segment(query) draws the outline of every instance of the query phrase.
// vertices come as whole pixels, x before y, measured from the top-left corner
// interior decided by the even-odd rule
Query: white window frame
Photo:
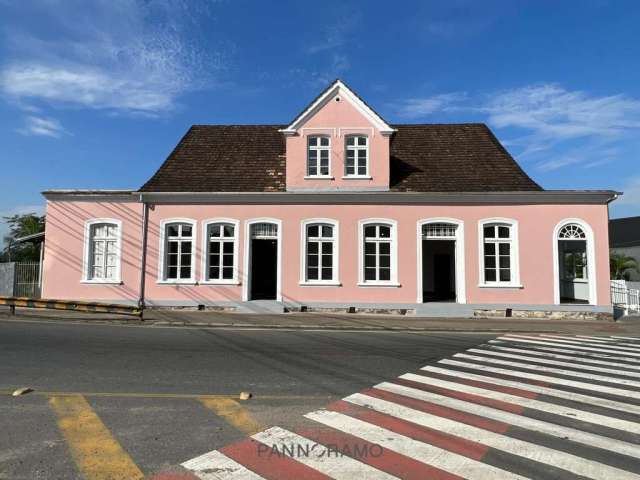
[[[84,230],[83,265],[81,283],[92,284],[121,284],[122,242],[122,221],[117,219],[109,218],[93,218],[85,221]],[[92,227],[98,224],[109,224],[117,226],[116,247],[116,254],[117,258],[116,265],[116,273],[114,279],[98,278],[93,278],[89,271],[92,267],[91,250],[91,245],[92,241],[91,234]]]
[[[597,282],[595,250],[595,237],[591,225],[582,219],[576,218],[567,218],[562,220],[555,226],[552,239],[553,257],[554,293],[554,305],[560,305],[559,252],[558,244],[560,240],[558,236],[561,229],[568,224],[576,224],[582,229],[586,236],[587,267],[587,280],[589,284],[589,305],[597,305],[598,300],[597,295]]]
[[[244,243],[243,260],[242,295],[243,301],[249,301],[249,293],[251,281],[251,271],[250,267],[251,263],[251,225],[259,223],[272,223],[277,225],[277,274],[276,297],[276,301],[282,302],[282,248],[283,250],[282,241],[283,237],[282,226],[282,220],[277,218],[269,217],[260,217],[246,220],[244,226]]]
[[[197,221],[189,218],[170,218],[161,220],[160,225],[160,236],[159,255],[157,281],[158,284],[171,284],[196,285],[196,260],[197,238]],[[166,238],[167,226],[174,223],[190,224],[192,228],[191,274],[190,278],[186,279],[170,279],[166,278],[165,264]]]
[[[221,217],[204,220],[202,223],[202,241],[201,277],[200,284],[205,285],[239,285],[239,252],[240,222],[236,219]],[[234,247],[233,262],[233,275],[232,279],[208,279],[209,244],[208,231],[209,226],[215,224],[226,224],[234,226],[234,234],[233,243]]]
[[[523,288],[520,282],[519,234],[518,221],[514,219],[497,217],[493,218],[482,219],[478,223],[478,245],[479,267],[479,282],[478,286],[482,288]],[[510,275],[511,279],[507,282],[499,280],[499,274],[497,271],[496,281],[492,282],[485,281],[485,271],[484,259],[485,255],[484,248],[484,227],[493,224],[507,226],[510,228]]]
[[[344,136],[344,170],[343,179],[370,179],[370,139],[369,135],[360,133],[351,133]],[[358,174],[357,152],[363,149],[366,153],[366,170],[365,174]],[[349,149],[354,150],[354,174],[347,174],[347,153]],[[362,147],[357,145],[349,146],[347,144],[349,137],[357,138],[363,136],[366,140],[366,146]]]
[[[464,221],[458,219],[446,217],[434,217],[417,221],[417,303],[423,303],[423,273],[422,269],[423,261],[423,235],[422,230],[425,225],[443,223],[457,225],[455,237],[443,237],[442,240],[455,240],[455,266],[456,288],[456,303],[462,304],[466,304],[466,287],[465,248]],[[438,240],[438,237],[434,237],[433,240]]]
[[[333,179],[332,172],[332,136],[329,134],[314,134],[306,136],[306,152],[305,179]],[[320,151],[328,150],[328,173],[325,175],[320,174],[321,156]],[[310,150],[313,150],[317,152],[316,161],[316,168],[317,174],[311,175],[309,171],[310,160],[309,155]],[[311,146],[309,141],[313,138],[328,138],[329,146]]]
[[[300,263],[301,267],[299,284],[303,286],[340,286],[339,268],[340,262],[339,256],[340,244],[339,223],[337,220],[326,218],[312,218],[301,221],[300,243]],[[333,253],[332,276],[332,280],[307,280],[307,227],[316,224],[333,226]]]
[[[397,221],[392,219],[384,218],[370,218],[359,220],[358,225],[358,286],[363,287],[400,287],[398,280],[398,261],[397,254],[398,248]],[[391,254],[390,263],[391,267],[390,276],[390,280],[386,280],[382,281],[378,280],[374,281],[364,279],[364,231],[365,227],[373,224],[378,224],[390,227],[390,240],[391,246],[390,250]]]

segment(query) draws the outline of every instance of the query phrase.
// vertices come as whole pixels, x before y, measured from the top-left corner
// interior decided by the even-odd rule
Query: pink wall
[[[368,188],[389,189],[389,137],[383,135],[347,100],[343,98],[339,103],[332,99],[304,124],[300,128],[297,135],[286,137],[286,148],[287,156],[286,169],[287,189],[355,189],[364,190]],[[372,179],[344,179],[345,136],[351,134],[366,134],[369,138],[369,174]],[[331,135],[330,175],[335,179],[304,179],[307,172],[307,136],[320,134]]]
[[[159,225],[162,220],[176,217],[193,219],[198,222],[196,246],[196,278],[201,279],[202,222],[213,217],[233,218],[240,220],[239,263],[241,280],[244,276],[243,267],[245,221],[256,217],[274,217],[282,220],[282,289],[284,301],[353,303],[358,302],[387,303],[415,303],[417,296],[417,244],[416,221],[433,217],[452,217],[464,222],[467,303],[552,304],[554,299],[553,248],[553,230],[558,222],[567,218],[580,218],[592,227],[595,239],[598,305],[609,305],[607,207],[602,205],[433,206],[333,205],[158,205],[150,213],[147,273],[147,298],[151,300],[185,302],[241,301],[242,285],[220,286],[184,286],[157,284],[159,237]],[[107,300],[136,299],[138,294],[141,235],[141,204],[131,203],[51,202],[47,203],[47,221],[44,275],[44,297],[51,298],[95,299]],[[478,220],[494,217],[507,217],[519,221],[520,280],[524,288],[479,288]],[[358,287],[358,221],[367,218],[384,218],[398,220],[398,279],[401,287]],[[301,220],[319,217],[338,220],[340,231],[340,287],[300,286],[300,228]],[[81,283],[84,227],[85,221],[94,217],[117,218],[123,220],[123,244],[122,285],[87,285]]]

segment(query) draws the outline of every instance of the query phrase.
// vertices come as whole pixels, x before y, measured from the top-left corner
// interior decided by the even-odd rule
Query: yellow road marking
[[[228,398],[209,398],[201,397],[199,399],[203,405],[212,410],[219,416],[223,418],[226,422],[248,435],[256,434],[266,428],[255,420],[249,412],[236,400]]]
[[[54,396],[58,397],[69,396],[100,397],[144,398],[161,398],[192,399],[208,398],[215,399],[239,399],[239,394],[202,394],[154,393],[132,392],[70,392],[48,391],[41,391],[35,390],[34,392],[30,392],[29,395]],[[332,395],[260,395],[251,397],[254,399],[267,400],[300,400],[323,399],[333,399]],[[11,395],[14,390],[0,390],[0,395]]]
[[[58,417],[57,423],[73,455],[75,462],[86,480],[130,480],[145,479],[143,474],[127,453],[113,437],[83,396],[75,395],[73,396],[54,396],[49,398],[49,404]]]

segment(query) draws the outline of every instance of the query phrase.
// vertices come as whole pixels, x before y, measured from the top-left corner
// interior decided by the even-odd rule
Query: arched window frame
[[[301,222],[300,249],[300,285],[307,286],[340,286],[339,267],[340,263],[339,258],[339,244],[340,240],[339,227],[339,221],[327,218],[313,218],[311,219],[306,219]],[[308,232],[308,227],[314,225],[330,225],[333,229],[333,233],[332,276],[332,280],[309,280],[307,277],[307,254]]]
[[[201,265],[201,278],[200,283],[204,285],[239,285],[239,252],[240,222],[236,219],[221,217],[208,219],[202,222],[202,245],[201,250],[202,254]],[[233,275],[231,279],[212,279],[208,278],[209,266],[209,227],[216,224],[225,225],[230,225],[234,227],[233,246],[234,250],[233,255]]]
[[[370,137],[366,134],[358,133],[345,135],[344,144],[344,178],[370,178]],[[358,173],[358,158],[357,151],[365,151],[365,173]],[[347,159],[349,150],[354,150],[354,173],[350,175],[347,171]],[[348,144],[350,138],[365,138],[366,144],[365,146],[358,145],[356,140],[356,145],[350,146]]]
[[[478,286],[482,288],[523,288],[520,281],[519,234],[518,220],[507,218],[498,217],[483,219],[478,222],[478,246],[479,268],[479,282]],[[500,281],[498,271],[496,277],[496,281],[485,281],[485,249],[484,228],[491,225],[506,226],[510,228],[510,277],[510,281]]]
[[[160,237],[159,254],[157,284],[179,284],[196,285],[196,262],[197,236],[197,221],[187,218],[171,218],[169,219],[163,219],[160,223]],[[186,224],[191,225],[192,229],[191,269],[191,274],[189,278],[169,279],[166,273],[166,260],[167,236],[167,228],[172,224]]]
[[[331,178],[332,166],[332,139],[331,135],[325,134],[314,134],[306,136],[306,173],[305,177],[310,179],[319,178],[324,179]],[[327,151],[328,166],[328,170],[326,174],[321,174],[321,157],[323,151]],[[311,164],[310,152],[312,151],[317,152],[315,161],[316,173],[312,174],[310,170]],[[311,145],[312,140],[318,139],[319,141],[324,138],[328,140],[328,146],[316,145]]]
[[[580,227],[586,235],[586,239],[587,263],[587,277],[589,284],[589,305],[597,305],[597,280],[596,269],[595,246],[595,239],[593,230],[588,222],[578,218],[566,218],[561,221],[555,226],[552,239],[553,245],[553,263],[554,285],[554,305],[560,305],[559,252],[558,243],[560,239],[559,234],[560,230],[565,226],[569,224],[574,224]]]
[[[358,221],[358,286],[365,287],[399,287],[398,276],[398,257],[397,253],[398,249],[397,222],[396,220],[384,218],[370,218]],[[384,225],[390,227],[390,280],[365,280],[364,269],[364,242],[365,238],[364,233],[365,228],[371,225]]]
[[[122,242],[122,221],[117,219],[109,218],[93,218],[85,222],[84,231],[84,244],[82,276],[81,283],[94,284],[121,284]],[[91,247],[93,240],[91,233],[94,225],[106,224],[116,226],[116,272],[114,278],[110,279],[102,278],[94,278],[91,271],[93,266],[91,257],[92,251]]]

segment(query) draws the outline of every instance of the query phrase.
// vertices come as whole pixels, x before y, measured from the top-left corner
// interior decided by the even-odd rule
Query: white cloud
[[[428,116],[437,112],[445,112],[456,106],[460,102],[466,98],[466,94],[461,92],[453,92],[418,98],[411,98],[404,101],[397,107],[397,112],[399,116],[406,118],[416,118]]]
[[[622,189],[623,194],[616,203],[622,205],[626,205],[634,207],[639,210],[640,206],[640,176],[636,176],[629,179],[624,185]]]
[[[360,26],[361,22],[361,15],[359,11],[346,9],[348,10],[341,9],[341,10],[334,12],[335,21],[327,25],[324,29],[322,39],[306,47],[306,53],[313,54],[341,47],[347,42],[350,34]]]
[[[67,132],[58,121],[52,118],[46,118],[33,116],[29,116],[25,118],[27,124],[22,128],[18,129],[18,132],[24,135],[46,136],[51,137],[58,138]]]

